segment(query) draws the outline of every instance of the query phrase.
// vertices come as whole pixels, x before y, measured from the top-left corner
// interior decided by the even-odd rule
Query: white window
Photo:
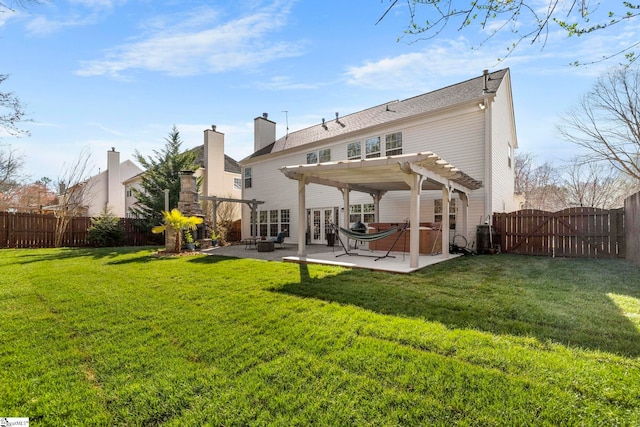
[[[350,211],[349,222],[352,224],[362,220],[362,205],[360,204],[356,204],[354,205],[350,205]]]
[[[371,158],[380,157],[380,136],[366,139],[365,144],[365,150],[366,158]]]
[[[252,186],[252,168],[245,168],[244,173],[244,182],[245,188],[251,188]]]
[[[371,223],[375,221],[375,208],[373,203],[365,203],[363,204],[356,204],[350,205],[350,211],[349,222],[352,224],[358,222],[367,223],[365,224]]]
[[[241,178],[234,178],[234,189],[239,190],[243,189],[242,188],[242,182]]]
[[[389,156],[394,155],[398,155],[402,154],[402,135],[401,131],[396,133],[388,134],[385,138],[385,145],[386,155]]]
[[[361,159],[361,141],[356,141],[347,144],[347,158],[348,160],[357,159]]]
[[[306,160],[307,164],[311,164],[322,163],[331,161],[331,149],[324,149],[317,151],[311,152],[306,154]]]
[[[330,162],[331,160],[331,150],[329,149],[325,149],[323,150],[319,150],[319,162],[321,163]]]
[[[435,199],[434,202],[434,222],[442,222],[443,218],[443,199]],[[450,229],[454,230],[456,223],[456,206],[455,202],[456,200],[452,198],[449,204],[449,213]]]
[[[314,164],[318,163],[318,156],[317,152],[310,152],[312,153],[307,153],[306,158],[306,163],[309,164]]]
[[[280,231],[283,232],[285,237],[289,237],[290,235],[289,231],[290,227],[290,210],[288,209],[283,209],[281,210],[280,211]]]
[[[259,221],[258,228],[260,232],[258,235],[268,237],[277,237],[278,232],[283,232],[285,237],[289,237],[290,221],[290,209],[284,209],[280,210],[274,209],[272,210],[265,210],[259,211]]]

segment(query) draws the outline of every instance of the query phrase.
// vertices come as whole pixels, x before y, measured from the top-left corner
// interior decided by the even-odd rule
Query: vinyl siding
[[[257,210],[290,209],[291,215],[290,240],[297,241],[298,201],[298,182],[287,178],[279,171],[280,167],[306,163],[306,153],[330,147],[332,161],[347,159],[347,143],[364,140],[369,137],[380,136],[384,156],[384,140],[386,133],[403,132],[403,154],[432,151],[476,179],[484,180],[484,113],[474,104],[454,113],[410,120],[403,123],[398,127],[386,127],[361,132],[327,144],[311,144],[294,150],[281,152],[267,160],[253,159],[244,165],[252,168],[252,188],[243,190],[243,198],[265,201]],[[379,222],[404,222],[409,216],[410,192],[388,192],[381,198]],[[343,207],[342,193],[334,188],[311,184],[306,187],[306,209],[318,208]],[[478,190],[470,195],[469,224],[469,234],[475,233],[474,225],[480,220],[484,211],[484,191]],[[432,191],[423,191],[421,195],[420,214],[421,221],[434,221],[434,200],[442,198],[442,190]],[[350,192],[350,203],[372,203],[371,195],[355,192]],[[248,236],[250,232],[248,219],[243,224],[243,236]],[[243,209],[243,218],[250,218],[250,209],[246,205]],[[343,211],[339,211],[340,222],[343,217]]]
[[[493,165],[492,172],[492,178],[493,188],[491,204],[491,212],[510,212],[518,209],[514,194],[515,180],[514,163],[515,149],[517,145],[513,120],[509,87],[508,74],[496,95],[492,111],[492,152],[491,156]],[[510,144],[512,148],[511,166],[509,165],[508,150]]]

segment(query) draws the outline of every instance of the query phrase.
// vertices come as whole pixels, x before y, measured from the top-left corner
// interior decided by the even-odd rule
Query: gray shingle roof
[[[293,132],[258,151],[252,154],[249,158],[254,158],[265,154],[277,152],[334,137],[344,135],[378,125],[437,110],[469,101],[491,96],[499,87],[508,69],[504,69],[490,73],[486,93],[484,89],[484,75],[427,93],[400,101],[396,100],[373,107],[335,119],[328,120],[323,124],[314,125],[308,128]]]
[[[237,161],[225,154],[224,159],[224,171],[231,173],[241,174],[241,167]],[[204,145],[203,145],[192,148],[190,151],[197,151],[197,156],[195,161],[196,165],[200,165],[200,166],[204,167]]]

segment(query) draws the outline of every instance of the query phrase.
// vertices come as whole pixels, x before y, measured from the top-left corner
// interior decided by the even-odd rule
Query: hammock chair
[[[367,233],[355,232],[342,227],[338,227],[334,224],[332,224],[335,230],[339,241],[345,252],[335,256],[337,257],[345,255],[354,256],[363,256],[374,257],[376,261],[387,257],[394,258],[396,257],[388,254],[393,250],[401,235],[406,231],[409,223],[405,223],[404,225],[392,228],[381,232],[373,233]],[[350,252],[347,246],[345,245],[337,232],[338,230],[344,234],[347,238],[365,243],[382,239],[397,233],[397,236],[386,254],[381,256],[371,255],[364,255],[354,252]]]

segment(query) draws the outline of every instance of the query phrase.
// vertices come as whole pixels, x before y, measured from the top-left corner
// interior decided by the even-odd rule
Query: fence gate
[[[525,210],[509,213],[496,213],[493,217],[493,226],[500,235],[501,246],[502,252],[559,257],[594,258],[625,258],[624,209],[605,210],[594,208],[570,208],[556,212],[548,212],[537,210]]]

